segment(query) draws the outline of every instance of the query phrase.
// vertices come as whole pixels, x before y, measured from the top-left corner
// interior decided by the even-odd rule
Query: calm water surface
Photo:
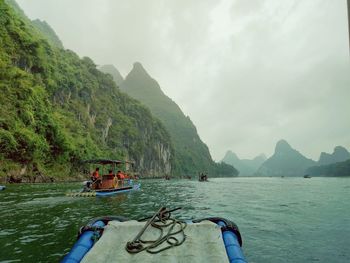
[[[199,218],[209,216],[225,217],[235,222],[240,228],[243,239],[243,250],[249,262],[336,262],[350,262],[350,178],[235,178],[231,179],[212,179],[207,183],[183,180],[152,180],[142,181],[142,190],[113,197],[101,198],[74,198],[64,196],[67,191],[79,190],[81,183],[63,184],[10,185],[5,191],[0,192],[0,262],[58,262],[74,243],[78,228],[94,217],[106,215],[121,215],[135,219],[151,214],[163,205],[170,208],[183,207],[173,215],[182,218]]]

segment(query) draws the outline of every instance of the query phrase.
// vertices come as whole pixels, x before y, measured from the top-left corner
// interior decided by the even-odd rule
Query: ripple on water
[[[22,244],[25,244],[30,243],[36,241],[40,239],[43,239],[47,237],[53,237],[54,235],[53,233],[41,234],[31,234],[27,232],[22,233],[27,236],[20,237],[19,240]]]
[[[2,229],[0,232],[0,238],[9,236],[17,233],[17,229]]]
[[[212,179],[207,184],[194,181],[158,180],[142,181],[142,191],[120,195],[110,198],[73,198],[65,197],[66,192],[72,190],[76,191],[81,188],[81,184],[65,184],[22,186],[10,186],[5,198],[0,201],[0,208],[5,211],[0,222],[0,246],[6,249],[0,255],[0,262],[29,262],[25,260],[44,262],[57,262],[73,245],[77,231],[81,225],[85,224],[92,218],[107,215],[120,215],[135,219],[150,215],[162,205],[172,208],[182,207],[182,211],[175,211],[173,215],[183,219],[216,216],[226,217],[238,224],[244,240],[243,247],[249,262],[273,263],[282,262],[286,263],[299,262],[350,262],[350,253],[348,249],[350,230],[344,226],[350,225],[350,211],[346,208],[350,201],[345,187],[350,187],[350,180],[319,179],[307,182],[303,179],[249,178],[240,178],[226,179]],[[15,254],[16,260],[12,260]]]

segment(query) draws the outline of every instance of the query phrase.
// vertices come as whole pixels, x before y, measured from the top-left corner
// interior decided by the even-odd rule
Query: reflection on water
[[[78,190],[82,183],[67,184],[10,185],[7,190],[0,192],[0,244],[2,248],[0,255],[0,262],[57,262],[71,247],[75,240],[78,228],[92,218],[107,215],[120,215],[133,219],[141,218],[151,214],[161,206],[166,206],[170,208],[183,207],[173,214],[180,218],[198,218],[210,216],[220,216],[233,220],[240,227],[243,238],[243,248],[249,262],[350,262],[350,208],[350,196],[348,192],[350,185],[350,178],[314,178],[307,180],[300,178],[235,178],[231,179],[212,179],[207,183],[185,180],[152,180],[142,181],[142,187],[140,191],[105,198],[87,197],[66,197],[64,192]]]

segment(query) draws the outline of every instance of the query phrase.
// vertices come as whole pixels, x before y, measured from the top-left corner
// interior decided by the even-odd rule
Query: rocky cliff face
[[[304,176],[306,169],[316,164],[316,162],[303,156],[303,155],[296,150],[291,147],[285,140],[280,140],[276,145],[274,154],[264,162],[258,170],[256,175],[263,176]]]

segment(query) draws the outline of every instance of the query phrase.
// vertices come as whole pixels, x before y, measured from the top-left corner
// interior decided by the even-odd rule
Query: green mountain
[[[312,176],[350,176],[350,159],[346,160],[348,161],[339,162],[326,165],[316,166],[311,167],[307,169],[306,173]]]
[[[121,86],[120,85],[124,80],[122,76],[118,70],[112,65],[103,65],[97,68],[103,72],[111,75],[114,81],[117,85],[117,86]]]
[[[62,43],[60,39],[58,37],[55,32],[49,25],[46,21],[42,21],[38,19],[34,20],[33,19],[32,23],[42,34],[42,35],[46,36],[48,41],[50,44],[62,49],[64,48]]]
[[[229,165],[222,163],[215,163],[212,159],[207,146],[203,143],[198,135],[196,128],[188,116],[185,116],[177,104],[164,94],[159,85],[146,71],[140,63],[134,63],[133,68],[120,85],[121,90],[125,92],[132,97],[140,101],[149,108],[154,115],[160,119],[170,134],[175,148],[175,153],[174,157],[175,161],[174,172],[181,175],[193,175],[202,171],[209,172],[211,176],[233,176],[238,174],[237,170]]]
[[[341,146],[336,146],[334,149],[333,153],[329,154],[324,152],[321,153],[319,160],[317,164],[320,165],[326,165],[334,163],[346,161],[346,160],[350,159],[350,154],[347,150],[347,149]]]
[[[303,156],[303,155],[294,149],[284,140],[280,140],[276,145],[274,154],[263,163],[257,171],[257,175],[262,176],[304,176],[306,169],[316,164],[316,162]]]
[[[227,151],[222,161],[223,162],[231,165],[238,169],[240,176],[251,176],[255,175],[256,172],[264,161],[266,161],[266,156],[263,154],[260,155],[251,160],[249,159],[239,159],[237,155],[231,151]]]
[[[55,32],[46,21],[42,21],[38,19],[36,19],[32,21],[27,17],[23,11],[14,0],[5,0],[5,4],[6,2],[18,16],[28,25],[33,26],[38,32],[42,33],[38,35],[38,37],[43,38],[45,38],[50,44],[63,49],[64,48],[62,43],[58,36],[57,36]]]
[[[149,110],[134,99],[119,91],[111,76],[100,72],[92,60],[86,57],[81,59],[72,51],[62,49],[50,43],[47,38],[18,8],[14,9],[14,2],[0,0],[0,156],[0,178],[12,175],[33,178],[37,176],[64,177],[75,172],[81,160],[96,157],[105,157],[113,159],[125,159],[134,160],[136,169],[143,175],[149,176],[171,174],[174,165],[173,148],[169,134],[159,120],[155,119]]]

